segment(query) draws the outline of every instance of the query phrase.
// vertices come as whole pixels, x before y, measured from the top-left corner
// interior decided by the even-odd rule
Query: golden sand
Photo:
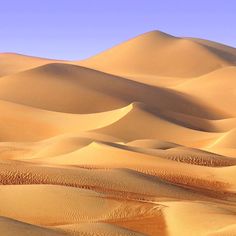
[[[200,39],[188,38],[178,38],[158,31],[154,31],[139,36],[83,61],[60,61],[8,53],[0,54],[0,224],[0,235],[9,236],[63,236],[81,235],[88,236],[121,236],[163,235],[200,236],[236,235],[236,60],[236,49],[222,44]]]

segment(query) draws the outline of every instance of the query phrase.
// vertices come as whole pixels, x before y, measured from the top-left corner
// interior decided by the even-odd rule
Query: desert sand
[[[75,61],[52,60],[10,53],[0,53],[0,223],[0,235],[9,236],[73,236],[77,235],[94,236],[141,236],[146,235],[177,236],[201,236],[236,235],[236,49],[219,43],[201,39],[175,37],[159,31],[153,31],[141,35],[85,60]]]

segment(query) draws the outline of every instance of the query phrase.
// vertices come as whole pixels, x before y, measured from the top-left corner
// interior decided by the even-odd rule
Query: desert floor
[[[99,236],[121,236],[162,235],[201,236],[236,235],[236,49],[219,43],[195,38],[179,38],[157,31],[153,31],[139,36],[83,61],[70,61],[52,60],[9,53],[0,53],[0,235],[9,236],[70,236],[74,235]]]

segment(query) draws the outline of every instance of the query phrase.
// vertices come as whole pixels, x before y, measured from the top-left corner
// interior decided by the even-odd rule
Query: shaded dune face
[[[186,235],[236,235],[236,103],[236,49],[219,43],[200,39],[175,37],[158,31],[154,31],[139,36],[97,55],[82,61],[60,61],[8,53],[0,54],[0,218],[0,235],[8,236],[75,235],[103,236]]]

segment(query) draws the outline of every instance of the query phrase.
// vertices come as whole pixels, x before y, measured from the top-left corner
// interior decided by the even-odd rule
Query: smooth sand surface
[[[192,38],[179,38],[157,31],[153,31],[139,36],[83,61],[60,61],[8,53],[0,53],[0,227],[0,235],[9,236],[57,236],[123,236],[161,235],[202,236],[236,235],[236,62],[236,49],[216,42]]]

